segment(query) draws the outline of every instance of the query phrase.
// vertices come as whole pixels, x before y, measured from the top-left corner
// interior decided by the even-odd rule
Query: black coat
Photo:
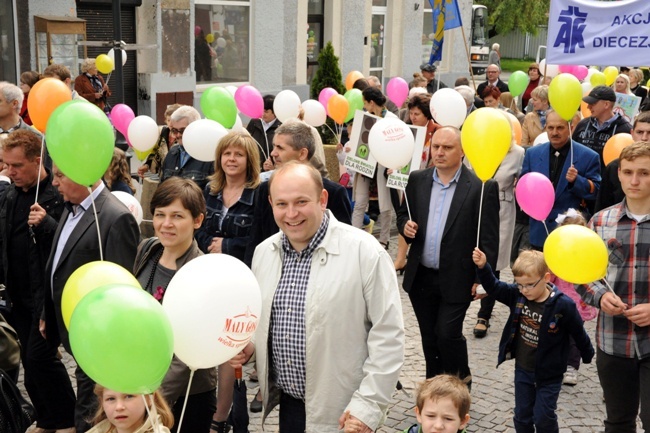
[[[499,89],[501,93],[508,92],[509,92],[509,89],[507,84],[501,80],[499,79],[497,82],[496,87]],[[482,93],[489,84],[489,83],[486,79],[486,81],[480,84],[479,85],[477,89],[477,96],[482,99]]]
[[[471,288],[476,281],[475,265],[472,260],[472,252],[476,245],[482,182],[463,164],[442,234],[439,272],[441,284],[441,294],[448,303],[465,303],[472,301]],[[404,276],[403,287],[406,292],[410,291],[422,257],[425,240],[433,180],[433,168],[415,171],[410,174],[406,190],[412,218],[419,225],[415,238],[404,237],[411,246]],[[498,184],[493,179],[485,182],[479,248],[486,254],[488,262],[496,264],[499,248],[499,207]],[[399,232],[404,236],[404,227],[409,218],[405,200],[397,213],[397,223]]]

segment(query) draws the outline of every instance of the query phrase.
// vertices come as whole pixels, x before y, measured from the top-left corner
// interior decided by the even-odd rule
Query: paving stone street
[[[498,345],[508,312],[506,307],[497,302],[488,334],[483,340],[474,338],[472,332],[479,303],[473,302],[466,316],[464,331],[468,344],[470,365],[473,375],[471,417],[467,432],[514,432],[512,418],[514,403],[514,361],[508,361],[496,368]],[[579,382],[575,387],[563,386],[558,403],[558,414],[561,433],[602,432],[605,410],[595,364],[587,365],[582,365],[579,371]],[[423,380],[425,368],[417,322],[408,297],[405,292],[401,291],[406,335],[405,361],[400,378],[405,390],[409,395],[397,390],[393,394],[394,399],[386,423],[378,432],[395,432],[403,430],[416,422],[413,409],[415,399],[414,392],[418,382]],[[267,418],[263,430],[261,424],[261,414],[251,414],[250,433],[277,431],[277,409]],[[256,383],[247,381],[249,402],[253,399],[258,388]],[[73,382],[74,362],[69,355],[64,354],[64,359]],[[594,343],[595,320],[586,324],[587,330]],[[397,241],[393,236],[390,249],[391,255],[395,256]],[[513,277],[508,269],[501,274],[506,280]],[[252,370],[249,366],[245,368],[245,379]],[[400,284],[403,277],[398,276]]]

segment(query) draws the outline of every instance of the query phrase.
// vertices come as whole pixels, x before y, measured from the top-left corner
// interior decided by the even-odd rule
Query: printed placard
[[[371,155],[368,139],[371,127],[381,118],[360,110],[356,110],[353,123],[350,139],[345,145],[351,149],[346,155],[344,166],[351,170],[369,177],[374,177],[377,164],[376,159]]]

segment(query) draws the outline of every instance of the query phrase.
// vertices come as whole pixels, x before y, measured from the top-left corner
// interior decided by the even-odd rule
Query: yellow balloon
[[[206,35],[205,38],[208,43],[211,44],[214,42],[214,35],[211,33],[210,33]]]
[[[471,113],[464,122],[461,134],[461,138],[463,150],[477,176],[484,182],[492,177],[505,157],[511,145],[512,133],[510,122],[498,109],[483,107]]]
[[[98,71],[104,74],[107,74],[113,71],[114,67],[114,61],[107,54],[101,54],[96,57],[95,62]]]
[[[139,161],[144,162],[148,156],[152,153],[153,149],[153,148],[146,151],[140,151],[134,148],[133,149],[134,153]]]
[[[580,82],[573,74],[563,73],[552,79],[548,92],[548,96],[551,107],[565,120],[570,121],[574,116],[579,108],[582,101],[583,93]]]
[[[106,261],[96,261],[85,264],[74,271],[67,281],[62,294],[61,305],[62,316],[65,325],[69,330],[70,320],[75,308],[82,298],[95,289],[110,284],[124,284],[141,290],[141,287],[137,279],[126,269],[114,263]]]
[[[548,266],[553,273],[562,279],[574,284],[587,284],[604,278],[607,272],[608,260],[608,252],[604,241],[593,231],[586,227],[578,225],[568,225],[559,227],[552,231],[545,241],[543,249],[545,259]]]
[[[613,84],[619,72],[617,68],[614,66],[607,66],[603,71],[604,74],[606,79],[605,84],[605,85],[609,86]]]
[[[595,72],[594,72],[590,78],[590,84],[594,87],[595,87],[599,85],[605,85],[606,81],[606,79],[605,74],[599,71]]]

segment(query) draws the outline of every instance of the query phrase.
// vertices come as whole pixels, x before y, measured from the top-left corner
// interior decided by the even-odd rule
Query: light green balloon
[[[227,129],[232,128],[236,121],[237,112],[238,112],[235,100],[231,93],[224,87],[213,86],[204,91],[201,97],[200,102],[201,109],[206,118],[217,122]]]
[[[510,92],[513,97],[517,97],[525,91],[528,85],[530,80],[529,75],[522,71],[515,71],[508,80],[508,87]]]
[[[107,388],[118,392],[130,394],[144,394],[151,393],[159,387],[171,363],[173,352],[173,335],[170,323],[160,303],[144,290],[121,284],[112,284],[95,289],[80,300],[71,317],[69,332],[70,342],[74,357],[78,364],[91,379]]]
[[[52,159],[62,173],[77,184],[88,186],[92,185],[103,176],[112,159],[115,138],[113,128],[105,113],[95,105],[85,101],[73,100],[62,104],[54,110],[48,121],[46,129],[46,143],[48,151]]]
[[[344,123],[348,122],[354,117],[356,110],[363,110],[363,99],[362,92],[358,89],[354,88],[347,91],[344,95],[349,105],[348,112],[344,121]]]

